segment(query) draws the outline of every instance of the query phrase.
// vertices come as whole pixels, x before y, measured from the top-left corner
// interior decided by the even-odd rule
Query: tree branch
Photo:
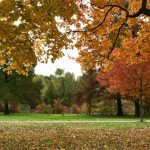
[[[118,32],[116,36],[115,40],[112,47],[111,48],[106,58],[109,58],[111,53],[112,53],[115,47],[120,34],[121,30],[126,23],[128,18],[126,17],[125,21],[122,23],[118,30]]]
[[[100,9],[104,9],[108,7],[118,8],[124,11],[128,14],[129,14],[129,11],[123,7],[122,7],[118,5],[109,4],[102,7],[98,6],[94,5],[96,4],[90,4]]]
[[[125,13],[126,11],[127,17],[128,18],[135,18],[141,15],[142,14],[147,15],[145,16],[150,16],[150,9],[148,9],[146,8],[147,4],[147,0],[142,0],[142,5],[140,9],[134,14],[129,14],[129,11],[123,7],[118,5],[108,4],[102,7],[98,6],[94,5],[96,4],[91,4],[91,5],[100,9],[104,9],[108,7],[118,8],[124,11]]]
[[[90,30],[92,31],[99,27],[100,26],[104,23],[107,17],[107,16],[109,13],[113,8],[112,6],[107,12],[105,15],[105,16],[102,22]]]

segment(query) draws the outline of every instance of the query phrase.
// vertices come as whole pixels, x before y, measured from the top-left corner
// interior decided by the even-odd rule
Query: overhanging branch
[[[102,22],[90,30],[92,31],[101,26],[105,21],[107,17],[107,16],[109,13],[113,8],[112,6],[107,12],[105,15],[105,16]]]
[[[145,16],[150,16],[150,9],[147,8],[147,0],[143,0],[142,3],[142,5],[140,9],[134,14],[130,14],[128,10],[125,8],[119,5],[113,4],[108,4],[101,7],[99,6],[94,5],[96,4],[91,4],[91,5],[100,9],[104,9],[108,7],[118,8],[125,12],[126,12],[127,18],[135,18],[141,15],[142,14],[147,15]]]
[[[109,58],[111,53],[112,53],[115,47],[120,34],[121,30],[126,23],[128,18],[126,17],[125,21],[123,22],[119,28],[114,42],[112,47],[111,47],[109,52],[107,56],[107,58]]]

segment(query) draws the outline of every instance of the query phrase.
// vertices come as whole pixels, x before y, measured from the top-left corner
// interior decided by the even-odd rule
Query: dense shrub
[[[20,111],[20,105],[17,103],[10,103],[9,108],[10,106],[10,112],[13,113],[19,113]]]
[[[55,100],[53,105],[54,109],[54,112],[60,114],[65,112],[63,112],[64,110],[64,106],[62,105],[62,101],[60,100]]]
[[[96,108],[94,114],[96,114],[104,116],[110,116],[115,115],[116,111],[117,110],[113,108],[115,107],[114,101],[112,101],[110,102],[109,100],[105,101],[107,100],[103,101],[105,100],[101,101],[97,104],[97,110]]]
[[[27,104],[21,104],[20,107],[20,111],[23,113],[30,113],[31,111],[30,106]]]
[[[4,104],[0,103],[0,112],[3,112],[3,105]]]
[[[43,113],[47,114],[52,113],[51,105],[47,105],[44,103],[41,104],[36,107],[36,112],[39,113]]]
[[[9,105],[9,109],[11,113],[19,113],[20,111],[20,104],[16,103],[10,103]],[[0,105],[0,112],[3,112],[4,110],[4,104],[2,102]]]
[[[78,105],[74,104],[73,106],[72,104],[72,113],[75,114],[80,114],[81,112],[80,107]]]

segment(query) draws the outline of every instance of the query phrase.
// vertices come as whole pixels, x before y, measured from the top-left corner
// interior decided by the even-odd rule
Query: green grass
[[[110,117],[105,117],[93,115],[92,116],[86,115],[81,115],[69,114],[65,114],[64,116],[61,114],[53,114],[55,115],[51,114],[18,114],[14,113],[16,114],[6,115],[0,114],[0,120],[117,120],[115,121],[120,120],[139,120],[139,118],[131,117],[114,117],[116,116]],[[150,120],[150,118],[145,118],[146,120]]]

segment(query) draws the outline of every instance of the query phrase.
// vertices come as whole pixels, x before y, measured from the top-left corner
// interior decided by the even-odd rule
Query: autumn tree
[[[10,73],[14,70],[19,74],[27,74],[29,66],[36,64],[37,60],[42,62],[47,60],[48,58],[53,61],[57,58],[62,56],[62,48],[67,46],[67,43],[70,43],[70,41],[67,37],[67,35],[62,33],[58,27],[60,21],[62,17],[64,21],[64,27],[65,25],[65,20],[69,21],[71,18],[78,10],[77,5],[74,0],[72,1],[64,1],[60,0],[56,1],[50,0],[45,1],[35,0],[2,0],[0,3],[0,64],[3,65],[8,62],[10,63],[4,67],[3,71]]]
[[[50,58],[52,62],[56,59],[63,56],[62,49],[72,49],[74,46],[79,49],[79,56],[77,60],[81,64],[83,69],[93,68],[92,69],[102,68],[107,69],[111,66],[113,61],[126,57],[126,62],[131,65],[147,60],[149,55],[150,40],[149,35],[149,27],[150,11],[149,0],[136,0],[138,1],[130,0],[86,0],[44,0],[1,0],[0,3],[0,68],[7,74],[10,74],[14,71],[19,74],[28,75],[29,68],[37,63],[37,61],[46,62]],[[130,47],[131,43],[133,46],[131,51]],[[7,82],[7,75],[6,76],[6,84]]]
[[[55,2],[51,0],[46,1],[32,0],[1,0],[0,3],[0,70],[5,71],[5,78],[4,80],[7,85],[8,81],[9,75],[16,71],[17,74],[28,75],[29,71],[31,67],[36,65],[37,61],[45,62],[49,58],[53,62],[57,58],[61,57],[63,54],[61,50],[62,48],[67,47],[67,43],[72,42],[67,37],[67,35],[62,33],[58,27],[59,25],[59,20],[63,18],[65,26],[65,20],[69,21],[74,13],[78,11],[75,1],[70,2],[72,3],[67,3],[67,1],[62,1],[60,0]],[[9,103],[5,102],[5,108],[8,108],[8,104]]]
[[[109,83],[108,90],[111,91],[111,92],[116,90],[119,91],[122,96],[128,96],[134,98],[135,103],[140,102],[140,113],[141,123],[143,120],[143,102],[147,101],[146,100],[145,98],[149,96],[150,80],[149,81],[150,71],[149,67],[150,63],[150,60],[137,64],[135,64],[128,66],[124,60],[119,60],[115,62],[114,61],[113,67],[111,71],[107,73],[103,73],[99,75],[98,79],[102,84],[105,83]],[[106,75],[109,74],[109,78],[107,78],[107,82],[101,79]],[[135,111],[137,111],[137,108],[135,108]]]
[[[3,69],[10,74],[13,69],[20,74],[27,74],[29,66],[36,64],[37,60],[45,63],[47,59],[51,59],[52,61],[62,56],[62,48],[72,48],[72,46],[76,46],[80,51],[80,56],[78,60],[82,65],[82,66],[97,67],[102,65],[107,68],[110,64],[110,60],[115,60],[118,55],[111,55],[116,48],[125,46],[123,43],[130,41],[136,43],[140,46],[142,42],[146,47],[149,47],[149,32],[147,32],[149,25],[149,19],[150,13],[148,0],[137,0],[136,2],[132,0],[86,0],[88,1],[80,0],[59,0],[55,1],[51,0],[44,1],[38,0],[2,0],[0,4],[0,60],[1,64],[5,64],[8,60],[10,64]],[[133,62],[131,56],[140,58],[141,61],[147,59],[148,50],[140,48],[142,49],[139,51],[133,50],[128,52],[127,61]],[[116,50],[122,53],[118,56],[120,57],[125,53],[120,50]],[[138,62],[135,58],[134,63]]]
[[[87,2],[89,9],[88,18],[92,19],[82,28],[78,34],[80,34],[80,37],[76,45],[80,47],[79,56],[77,60],[81,65],[83,69],[93,68],[97,69],[98,68],[102,68],[106,69],[110,68],[114,60],[121,59],[125,57],[128,64],[135,64],[148,59],[149,53],[148,47],[150,47],[149,30],[150,26],[149,21],[150,17],[150,2],[147,0],[136,0],[138,1],[128,0],[92,0]],[[131,43],[133,46],[131,51],[130,47]]]
[[[116,73],[113,69],[111,71],[107,72],[101,72],[97,77],[97,79],[102,87],[103,85],[111,95],[111,99],[112,98],[116,99],[117,105],[117,110],[116,115],[119,116],[123,116],[124,114],[123,115],[122,102],[122,96],[120,92],[120,87],[118,85],[117,81],[115,80],[115,76],[117,80]]]
[[[91,0],[84,5],[88,5],[89,12],[87,17],[88,19],[84,22],[84,26],[80,26],[80,30],[73,30],[81,38],[77,38],[77,43],[76,45],[79,49],[80,47],[79,56],[77,60],[81,65],[84,70],[88,70],[90,68],[95,68],[96,70],[100,68],[102,70],[109,70],[112,66],[114,61],[124,59],[128,65],[138,64],[149,59],[150,52],[149,51],[150,44],[149,33],[150,23],[149,25],[150,14],[149,5],[149,1],[145,0],[132,1],[124,0],[112,0],[108,1],[106,0],[102,1],[98,0]]]

